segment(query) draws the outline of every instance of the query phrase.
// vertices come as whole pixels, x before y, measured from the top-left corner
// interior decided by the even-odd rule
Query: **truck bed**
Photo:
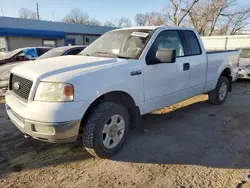
[[[221,53],[230,52],[234,52],[239,50],[206,50],[206,53],[209,54]]]
[[[232,72],[231,71],[231,75],[234,82],[237,78],[238,66],[237,68],[238,60],[238,59],[240,52],[239,50],[221,50],[219,51],[208,51],[207,54],[207,67],[206,86],[205,91],[208,91],[215,88],[216,85],[220,75],[222,71],[226,68],[230,68]]]

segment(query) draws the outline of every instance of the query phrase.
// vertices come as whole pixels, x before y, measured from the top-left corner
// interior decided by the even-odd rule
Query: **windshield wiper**
[[[131,59],[133,58],[129,57],[117,55],[117,58],[126,59]]]
[[[132,59],[129,57],[121,56],[121,55],[110,52],[94,52],[94,54],[98,54],[102,55],[103,54],[105,56],[111,56],[116,58],[127,59]]]
[[[90,56],[90,54],[85,53],[81,53],[78,55]]]

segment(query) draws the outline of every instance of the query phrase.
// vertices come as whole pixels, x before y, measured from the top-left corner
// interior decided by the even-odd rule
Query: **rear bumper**
[[[239,73],[238,79],[250,79],[250,78],[248,74],[243,74]]]
[[[29,120],[22,117],[15,112],[6,104],[6,111],[10,119],[15,126],[22,132],[38,140],[54,143],[58,143],[71,142],[76,140],[78,135],[80,124],[80,120],[76,121],[72,121],[64,122],[57,123],[57,122],[53,123],[41,122]]]
[[[248,68],[245,69],[239,68],[238,74],[238,78],[241,79],[250,79],[250,70],[246,69]]]

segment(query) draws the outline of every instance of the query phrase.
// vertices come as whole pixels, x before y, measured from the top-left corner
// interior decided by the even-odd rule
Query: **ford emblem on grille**
[[[18,82],[14,82],[13,87],[15,90],[19,90],[20,88],[20,83]]]

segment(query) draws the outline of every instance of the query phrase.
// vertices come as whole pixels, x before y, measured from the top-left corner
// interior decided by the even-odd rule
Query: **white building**
[[[217,50],[228,49],[245,48],[249,48],[250,46],[250,35],[230,35],[226,36],[211,36],[201,37],[204,45],[206,49],[211,50]]]

